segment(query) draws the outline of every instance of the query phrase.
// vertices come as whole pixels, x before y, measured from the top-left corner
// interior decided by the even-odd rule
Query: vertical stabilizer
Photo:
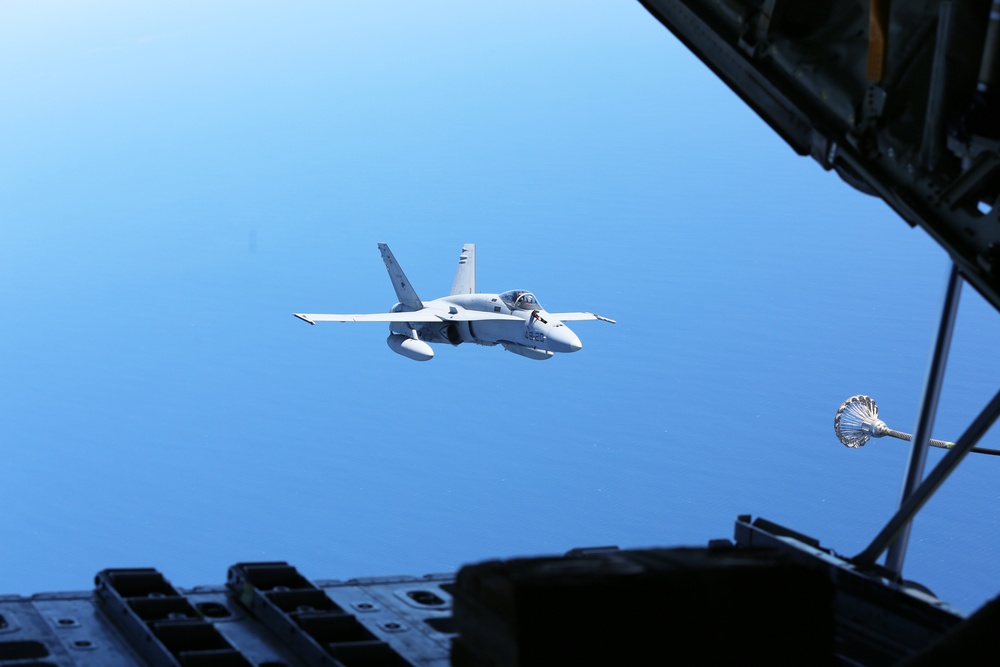
[[[407,307],[412,310],[419,310],[424,307],[422,303],[395,259],[387,244],[379,242],[378,246],[391,280],[398,299],[399,303]]]
[[[466,294],[472,294],[476,293],[476,263],[475,244],[465,244],[462,249],[454,282],[450,293],[451,295]]]

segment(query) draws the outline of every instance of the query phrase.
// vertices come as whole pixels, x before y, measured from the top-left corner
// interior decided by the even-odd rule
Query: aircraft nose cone
[[[552,330],[548,336],[549,348],[555,352],[567,353],[579,351],[583,346],[578,336],[567,327],[562,326]]]

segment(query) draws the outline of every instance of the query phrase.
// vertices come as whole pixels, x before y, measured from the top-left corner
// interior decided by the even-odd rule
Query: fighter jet
[[[590,312],[547,312],[531,292],[521,289],[512,290],[498,294],[476,292],[475,244],[463,245],[453,286],[448,296],[424,302],[418,296],[386,244],[378,243],[379,248],[398,300],[388,313],[364,314],[292,314],[312,325],[321,322],[388,322],[390,333],[386,342],[394,352],[417,361],[428,361],[435,355],[429,343],[443,343],[455,346],[466,343],[490,346],[500,345],[508,351],[530,359],[547,360],[557,353],[577,352],[583,347],[580,340],[564,321],[599,320],[611,323],[616,321]]]

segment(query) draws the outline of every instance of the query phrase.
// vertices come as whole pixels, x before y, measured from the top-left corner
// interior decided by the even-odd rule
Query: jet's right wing
[[[294,316],[310,324],[314,324],[318,322],[440,322],[441,318],[429,311],[419,311],[388,313],[362,314],[305,314],[293,313]]]
[[[560,321],[575,321],[598,320],[610,323],[615,324],[616,320],[588,312],[565,312],[561,313],[548,313],[549,316]]]

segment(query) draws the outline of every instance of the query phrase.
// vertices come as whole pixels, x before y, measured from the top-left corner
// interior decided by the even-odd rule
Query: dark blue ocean
[[[833,436],[834,411],[851,394],[871,394],[891,427],[912,431],[949,263],[926,234],[793,151],[636,3],[438,3],[432,6],[303,2],[291,8],[221,1],[208,9],[187,0],[161,9],[112,3],[19,9],[0,29],[1,126],[0,171],[0,594],[84,589],[102,568],[155,566],[177,586],[219,583],[237,561],[287,560],[312,579],[448,571],[485,558],[561,553],[578,546],[702,545],[731,535],[737,514],[761,516],[812,536],[845,556],[862,550],[896,509],[908,445],[886,439],[849,451]],[[436,348],[436,359],[422,365],[391,353],[385,324],[303,324],[291,312],[379,312],[396,301],[375,244],[387,241],[422,299],[448,293],[462,243],[477,243],[480,290],[531,289],[550,311],[591,310],[619,321],[572,323],[585,345],[581,352],[539,363],[486,347]],[[1000,591],[999,460],[971,455],[917,518],[903,573],[968,612]],[[999,316],[971,289],[964,290],[934,436],[954,441],[997,390]],[[994,432],[981,445],[1000,447]]]

